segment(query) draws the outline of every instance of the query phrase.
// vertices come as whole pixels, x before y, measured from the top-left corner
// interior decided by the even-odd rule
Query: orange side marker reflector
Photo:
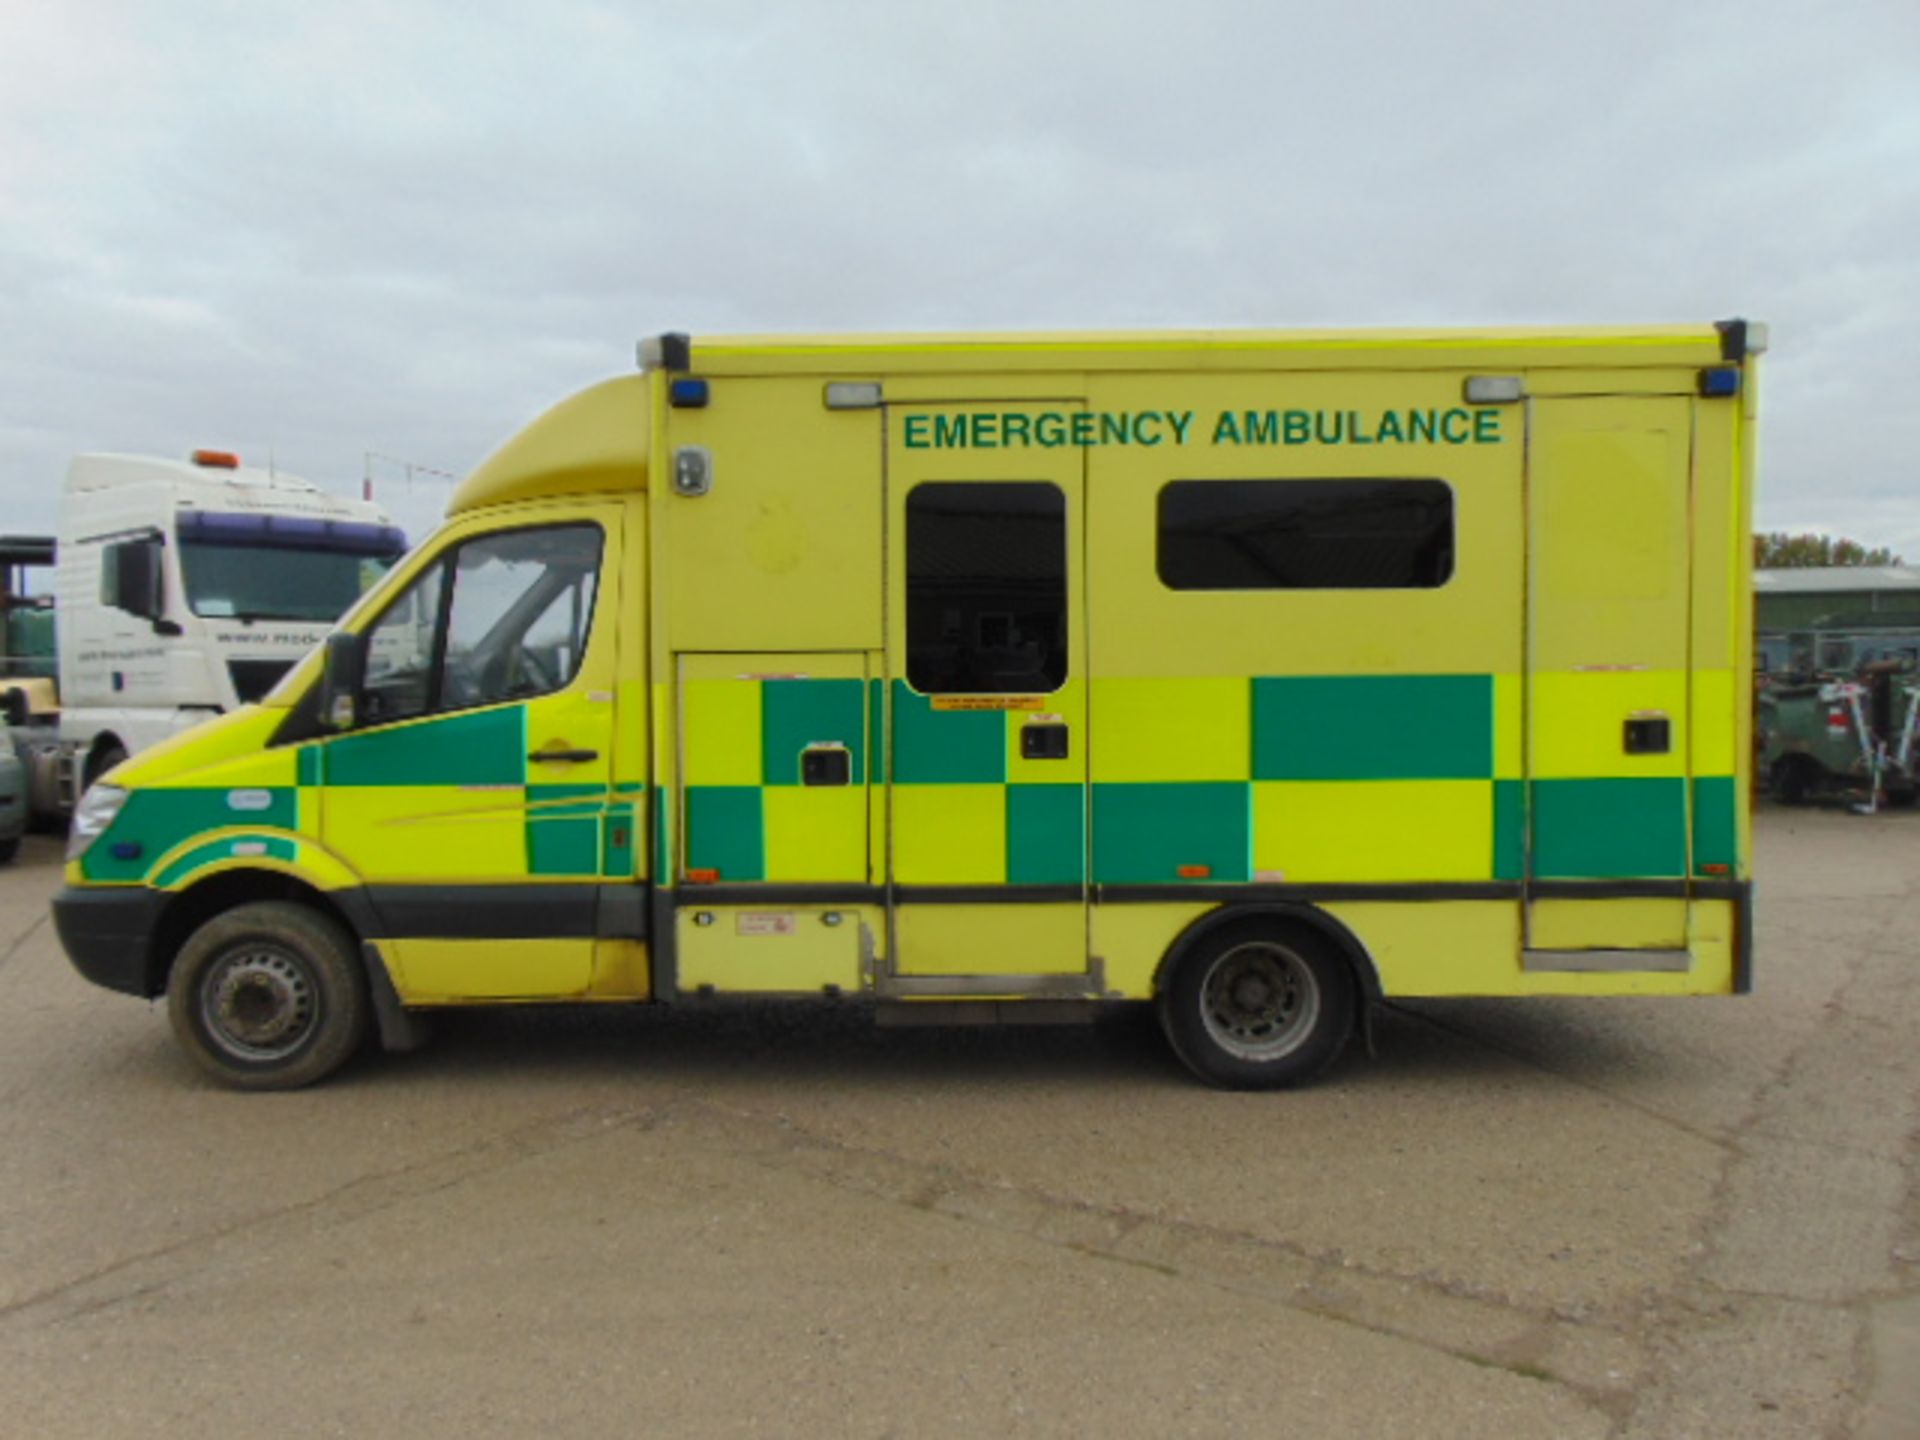
[[[1724,863],[1703,863],[1699,868],[1705,873],[1717,875],[1729,875],[1731,867]]]
[[[686,873],[686,882],[696,884],[714,883],[719,880],[720,874],[718,868],[690,868]]]
[[[1176,874],[1183,879],[1205,879],[1211,876],[1211,865],[1199,864],[1184,864],[1176,867]]]

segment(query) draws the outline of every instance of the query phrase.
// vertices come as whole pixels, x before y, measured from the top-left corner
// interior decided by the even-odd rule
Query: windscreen
[[[404,535],[392,526],[283,515],[235,515],[196,511],[181,513],[178,524],[183,579],[190,608],[201,617],[329,622],[335,620],[405,552]]]

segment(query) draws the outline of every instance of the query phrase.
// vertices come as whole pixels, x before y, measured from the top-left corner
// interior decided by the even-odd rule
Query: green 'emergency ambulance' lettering
[[[910,414],[905,417],[903,437],[907,449],[962,450],[1120,446],[1184,446],[1204,434],[1211,445],[1240,447],[1321,445],[1424,444],[1453,446],[1503,444],[1502,414],[1497,408],[1398,408],[1375,411],[1312,409],[1220,410],[1209,427],[1196,428],[1197,413],[1193,410],[974,412],[947,414]]]

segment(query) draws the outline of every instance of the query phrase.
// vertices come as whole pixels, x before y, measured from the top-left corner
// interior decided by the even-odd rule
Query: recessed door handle
[[[599,757],[597,750],[556,748],[537,750],[529,753],[528,760],[543,763],[581,763],[595,760]]]

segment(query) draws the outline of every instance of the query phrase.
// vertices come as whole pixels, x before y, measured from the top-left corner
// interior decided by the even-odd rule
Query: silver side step
[[[1530,949],[1522,951],[1523,969],[1529,972],[1659,972],[1672,973],[1689,971],[1691,964],[1691,952],[1684,949],[1543,950]]]

